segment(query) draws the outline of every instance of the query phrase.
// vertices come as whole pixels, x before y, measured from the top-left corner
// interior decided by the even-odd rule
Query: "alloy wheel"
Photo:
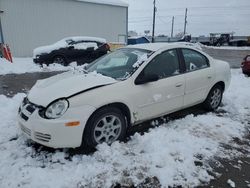
[[[216,88],[213,92],[211,96],[210,104],[213,109],[216,109],[220,103],[221,102],[222,94],[220,89],[218,88]]]
[[[53,61],[53,63],[60,64],[65,66],[65,59],[62,57],[55,57]]]
[[[95,141],[99,144],[105,142],[109,144],[110,144],[118,139],[121,133],[122,127],[122,123],[119,117],[118,117],[114,115],[107,115],[105,116],[99,120],[95,126],[94,131],[94,137]]]

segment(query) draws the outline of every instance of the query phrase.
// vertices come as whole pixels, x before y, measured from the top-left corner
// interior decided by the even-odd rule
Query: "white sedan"
[[[214,59],[203,52],[189,45],[177,43],[170,44],[162,43],[154,43],[152,44],[146,44],[130,46],[119,49],[95,61],[89,65],[82,71],[77,70],[60,74],[47,79],[38,81],[31,90],[28,95],[23,101],[19,109],[19,124],[23,133],[32,140],[43,145],[55,148],[75,148],[86,144],[92,147],[104,142],[109,144],[117,140],[122,140],[125,138],[127,129],[144,121],[171,113],[203,102],[204,107],[209,110],[215,110],[220,104],[222,99],[223,93],[230,83],[230,68],[228,63]]]

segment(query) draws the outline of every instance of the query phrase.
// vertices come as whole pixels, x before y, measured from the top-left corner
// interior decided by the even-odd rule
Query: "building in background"
[[[31,56],[33,49],[39,46],[47,45],[55,42],[63,38],[71,36],[89,36],[105,38],[109,42],[127,42],[128,22],[128,4],[120,0],[0,0],[1,13],[0,14],[0,39],[2,40],[10,46],[13,54],[20,57]]]

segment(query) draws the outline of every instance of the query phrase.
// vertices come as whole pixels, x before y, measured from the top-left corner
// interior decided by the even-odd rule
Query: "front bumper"
[[[50,63],[51,63],[51,60],[49,55],[47,54],[40,54],[42,55],[33,56],[33,62],[37,64]]]
[[[40,64],[39,58],[33,58],[33,62],[38,64],[39,62]]]
[[[69,108],[65,114],[61,118],[55,119],[45,119],[41,117],[38,113],[39,109],[35,109],[32,113],[29,106],[33,104],[28,104],[21,108],[18,117],[18,122],[22,132],[27,137],[36,142],[45,146],[55,148],[75,148],[80,146],[82,141],[83,132],[87,121],[89,117],[95,110],[95,108],[91,106],[84,106]],[[69,127],[64,124],[70,122],[74,122],[79,121],[81,125]]]
[[[46,60],[46,59],[39,57],[35,57],[37,58],[33,58],[33,62],[37,64],[42,64],[47,61]]]

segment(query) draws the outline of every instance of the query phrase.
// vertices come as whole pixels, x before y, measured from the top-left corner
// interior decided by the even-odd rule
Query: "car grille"
[[[30,115],[32,115],[36,109],[40,109],[38,108],[40,107],[30,102],[27,98],[26,96],[23,101],[20,108],[19,107],[19,112],[20,116],[23,120],[28,121]]]
[[[31,130],[27,128],[21,124],[20,126],[22,131],[30,137],[31,137]]]
[[[30,116],[37,110],[41,110],[42,108],[42,107],[32,103],[25,97],[19,109],[19,114],[22,120],[23,119],[24,121],[28,121]],[[30,129],[21,124],[20,123],[20,127],[23,133],[24,133],[30,137],[34,137],[34,139],[35,139],[42,142],[49,142],[51,139],[51,135],[43,133],[38,132],[34,132]]]
[[[36,139],[43,142],[49,142],[51,139],[51,135],[47,134],[44,134],[39,132],[35,132],[34,135],[35,139]]]

